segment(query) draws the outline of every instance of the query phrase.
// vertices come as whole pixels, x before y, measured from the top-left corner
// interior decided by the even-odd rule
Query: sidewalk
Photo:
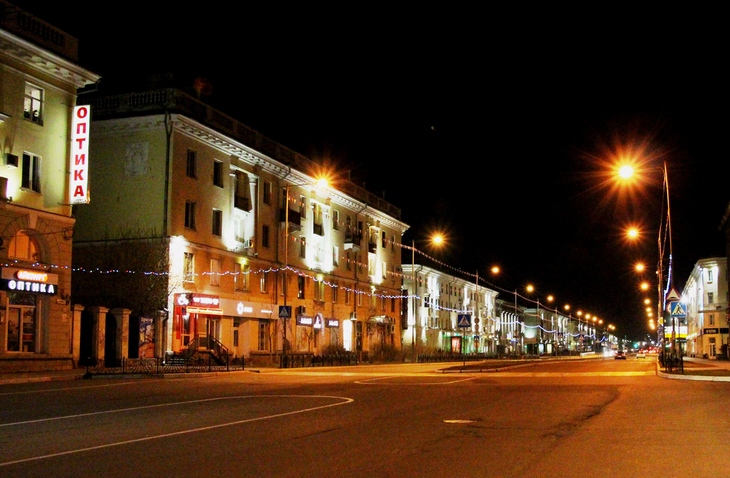
[[[656,364],[656,374],[661,377],[669,379],[713,381],[730,381],[730,360],[714,360],[684,357],[684,373],[675,372],[667,373],[661,368],[655,356],[649,355],[646,360],[654,360]],[[67,370],[55,371],[0,373],[0,385],[35,382],[41,382],[83,379],[86,372],[86,368],[77,368]],[[176,373],[156,376],[167,378],[199,378],[203,376],[237,373],[235,370],[230,372],[208,372]],[[140,378],[139,374],[122,374],[116,375],[95,376],[91,379],[113,379],[118,378],[125,379]],[[506,368],[515,365],[512,363],[505,363]],[[255,371],[254,369],[239,372]],[[369,365],[360,365],[364,368]],[[634,360],[631,356],[628,360]]]

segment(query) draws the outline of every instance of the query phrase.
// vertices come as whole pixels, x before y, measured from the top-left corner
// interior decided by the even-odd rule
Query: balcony
[[[362,234],[353,234],[349,233],[345,235],[344,248],[346,250],[352,250],[356,252],[360,250],[360,246],[362,239]]]
[[[299,211],[290,208],[288,212],[288,219],[289,223],[288,225],[289,231],[297,231],[301,230],[301,215]],[[280,222],[282,227],[286,227],[286,211],[283,207],[280,210]]]

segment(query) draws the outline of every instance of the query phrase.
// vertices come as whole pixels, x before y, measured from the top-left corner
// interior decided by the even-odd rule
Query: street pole
[[[658,277],[658,309],[662,322],[661,326],[662,346],[662,353],[665,357],[666,345],[666,337],[665,330],[666,322],[665,318],[666,306],[665,290],[669,291],[673,279],[671,274],[673,253],[672,248],[671,213],[670,212],[670,196],[668,176],[666,161],[664,161],[662,170],[663,172],[663,188],[666,193],[667,212],[666,217],[666,225],[664,218],[661,216],[658,234],[658,250],[659,254],[658,269],[657,273]],[[667,285],[665,289],[664,284],[664,243],[668,240],[669,246],[669,256]],[[672,320],[672,329],[671,354],[676,354],[676,346],[677,328]],[[666,231],[663,235],[663,231],[666,226]]]
[[[478,269],[476,272],[476,295],[475,308],[475,312],[474,325],[478,325],[480,321],[479,320],[478,318],[479,314],[479,293],[478,278],[479,280],[478,273]],[[476,327],[474,327],[475,331],[473,335],[478,335],[477,330],[476,332]],[[475,347],[475,352],[478,352],[477,347]]]
[[[287,280],[288,258],[289,211],[289,186],[288,183],[285,187],[285,201],[284,205],[285,209],[285,223],[284,252],[285,260],[284,258],[285,265],[283,273],[283,296],[284,307],[286,310],[287,302]],[[287,333],[286,329],[287,323],[286,317],[282,318],[283,324],[283,332],[282,355],[284,367],[286,367],[286,355]]]
[[[413,295],[412,299],[413,309],[412,316],[413,314],[412,335],[412,358],[415,363],[416,361],[416,334],[417,312],[417,286],[415,268],[415,240],[412,240],[412,287]]]

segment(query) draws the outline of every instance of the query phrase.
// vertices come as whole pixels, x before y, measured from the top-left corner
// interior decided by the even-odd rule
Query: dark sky
[[[491,265],[500,264],[503,274],[490,280],[508,301],[532,282],[541,298],[554,293],[558,304],[568,303],[616,325],[618,334],[634,338],[649,332],[632,264],[643,259],[654,272],[658,260],[657,241],[662,199],[661,166],[666,161],[669,180],[676,285],[680,292],[695,263],[701,258],[725,256],[724,237],[717,228],[730,200],[726,146],[728,99],[725,40],[709,25],[690,34],[681,11],[672,19],[631,12],[571,12],[570,16],[549,12],[472,11],[446,7],[435,10],[375,10],[374,6],[354,5],[346,11],[242,5],[230,11],[229,2],[209,1],[195,6],[159,1],[151,12],[148,2],[130,1],[112,11],[97,2],[77,1],[75,15],[63,2],[27,9],[80,38],[80,64],[110,82],[129,76],[139,79],[157,72],[174,71],[182,78],[206,77],[214,89],[205,100],[276,141],[339,171],[402,209],[404,222],[411,226],[402,241],[425,240],[434,229],[448,234],[448,246],[432,255],[452,267],[486,276]],[[610,188],[606,175],[608,161],[622,151],[634,151],[647,162],[649,183],[630,200]],[[623,227],[637,221],[645,227],[642,242],[628,245],[622,238]]]

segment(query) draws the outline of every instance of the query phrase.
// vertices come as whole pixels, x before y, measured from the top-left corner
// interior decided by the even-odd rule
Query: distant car
[[[617,350],[614,354],[614,359],[618,359],[625,360],[626,358],[625,352],[621,350]]]
[[[636,358],[646,358],[646,350],[642,350],[644,349],[640,350],[636,353]]]

